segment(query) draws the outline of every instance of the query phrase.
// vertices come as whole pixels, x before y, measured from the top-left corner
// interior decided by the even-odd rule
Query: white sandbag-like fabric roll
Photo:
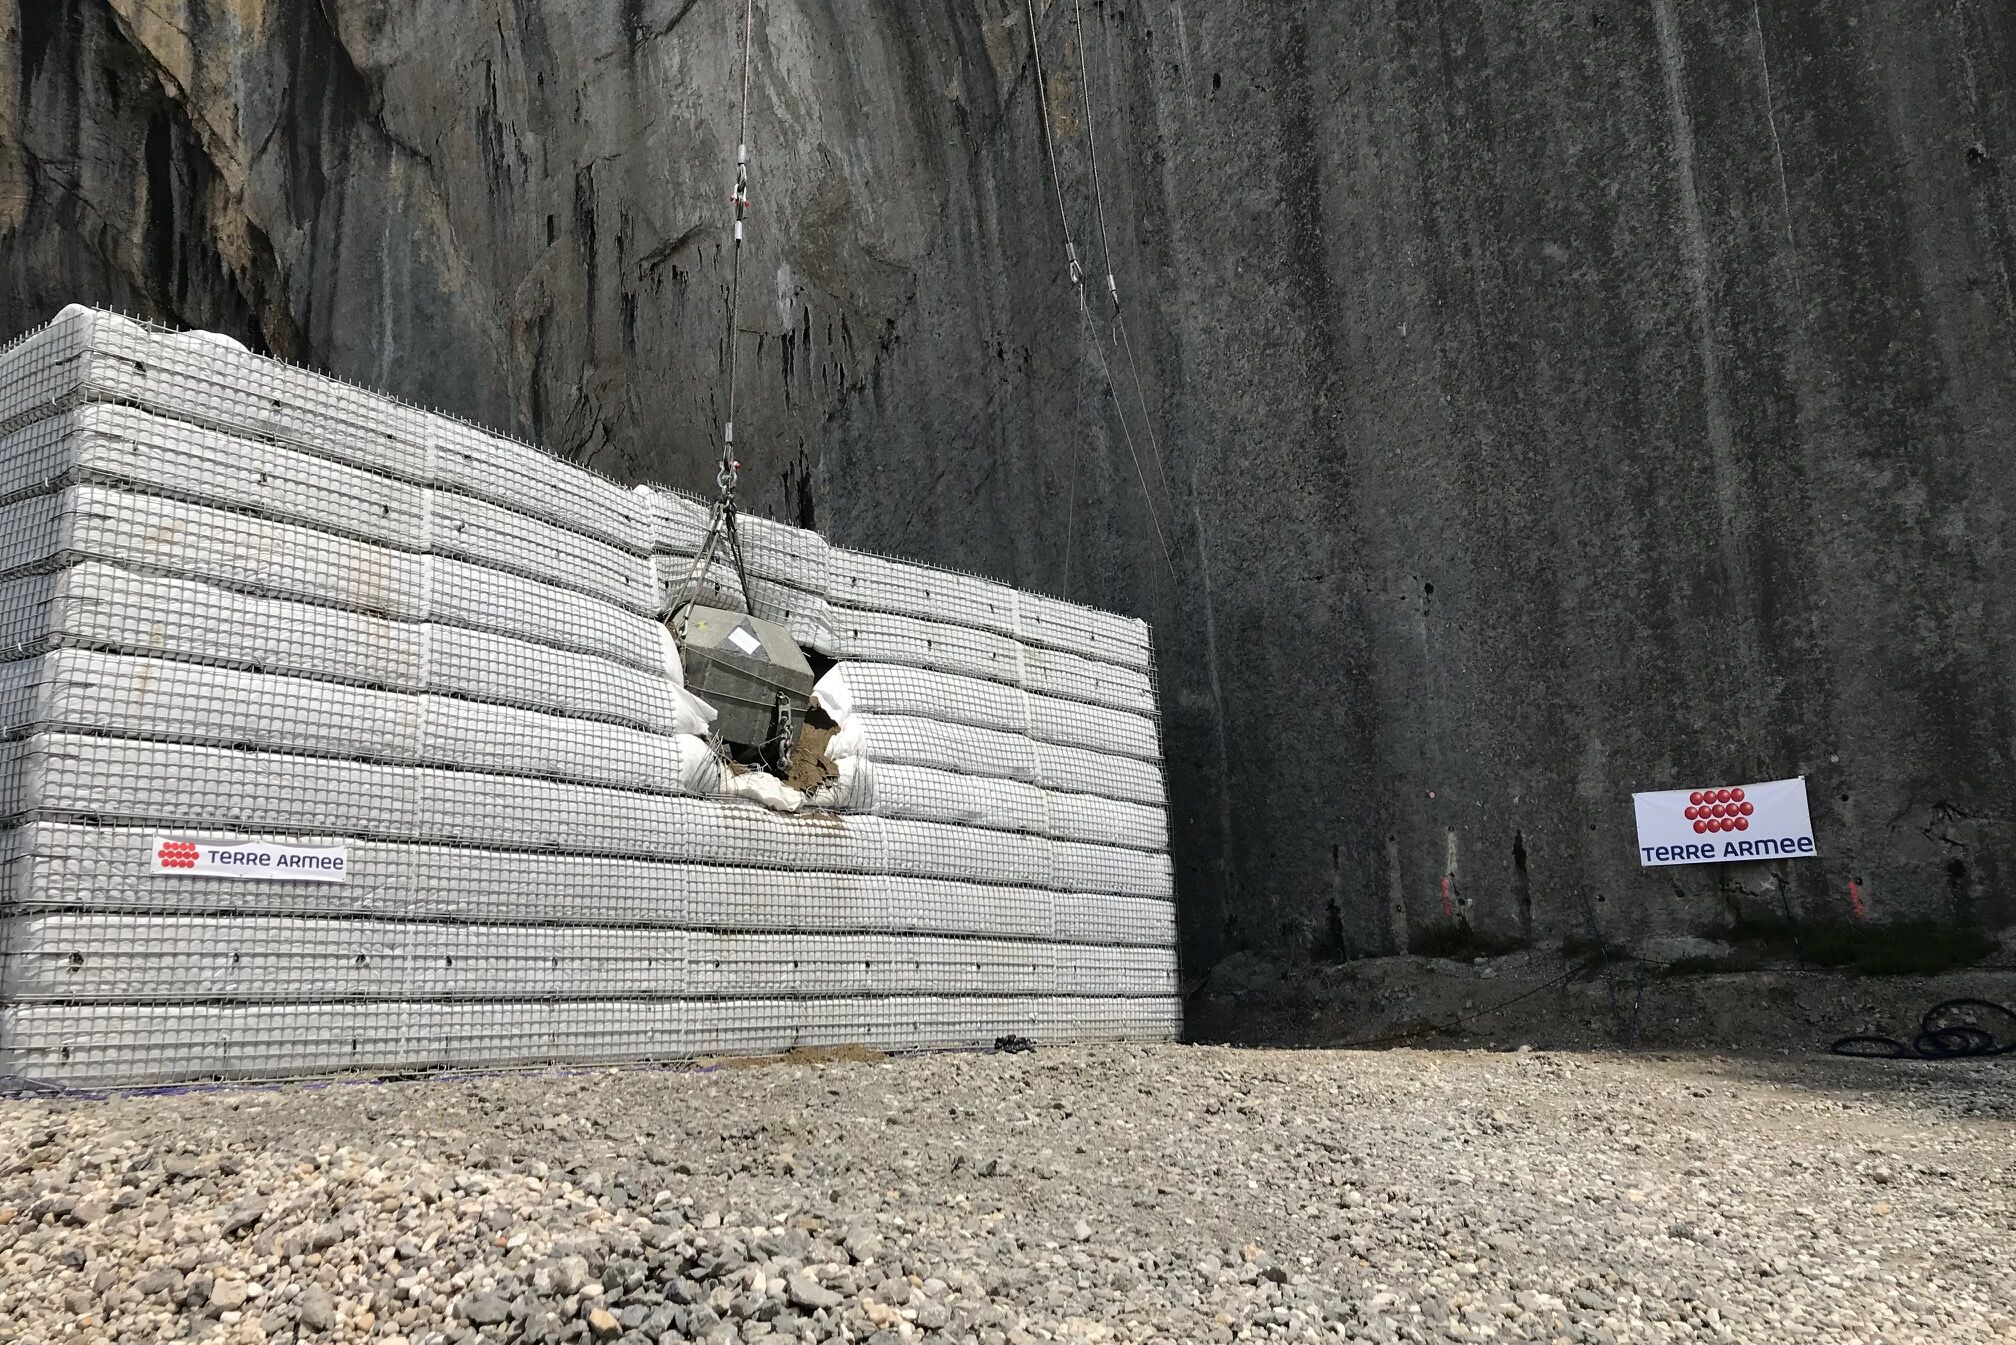
[[[799,1047],[836,1046],[866,1042],[891,1051],[986,1045],[1005,1034],[1034,1035],[1043,1021],[1057,1015],[1046,1000],[1035,997],[949,997],[893,996],[834,1000],[763,1000],[729,999],[690,1005],[692,1040],[709,1043],[708,1050],[725,1054],[776,1053]]]
[[[542,777],[652,792],[710,794],[716,789],[712,752],[702,740],[452,698],[388,692],[185,663],[65,650],[25,665],[37,687],[17,727],[256,748],[283,753],[323,754],[439,765],[453,769]],[[22,666],[6,666],[7,681],[25,675]]]
[[[126,402],[182,420],[256,438],[280,440],[353,465],[425,479],[423,413],[385,396],[247,352],[240,344],[210,333],[169,333],[116,315],[72,305],[53,322],[0,353],[0,430],[84,401]]]
[[[120,914],[53,914],[14,916],[0,935],[9,955],[0,961],[0,998],[86,1001],[396,997],[405,992],[415,943],[411,926],[373,921],[328,921],[279,916],[197,917]]]
[[[649,556],[477,498],[441,490],[433,497],[432,550],[473,563],[534,578],[552,585],[590,594],[642,615],[654,616],[660,608],[657,573]]]
[[[418,756],[428,763],[458,769],[538,777],[661,793],[713,794],[718,786],[713,753],[704,740],[693,735],[664,735],[596,721],[568,720],[531,711],[430,696],[425,706],[424,739]]]
[[[1153,763],[1162,759],[1158,722],[1146,716],[1046,695],[1031,695],[1027,698],[1029,733],[1038,740]]]
[[[1019,688],[968,676],[899,664],[850,660],[837,664],[822,680],[822,703],[836,689],[845,704],[825,707],[838,718],[884,715],[968,725],[1033,738],[1040,754],[1045,743],[1106,756],[1127,757],[1154,769],[1160,758],[1159,731],[1155,719],[1081,701],[1026,693]],[[1146,777],[1135,773],[1136,786],[1122,798],[1150,792]],[[1069,767],[1065,758],[1051,758],[1060,778]],[[1067,778],[1058,779],[1056,787],[1067,787]],[[1153,802],[1153,794],[1133,801]]]
[[[1021,686],[1021,648],[1011,639],[985,631],[865,610],[835,609],[839,659],[848,662],[896,663],[996,681],[1010,687]]]
[[[403,1049],[415,1068],[461,1069],[532,1064],[559,1059],[587,1062],[621,1059],[640,1061],[671,1057],[680,1038],[676,1002],[551,1002],[514,1000],[498,1002],[437,1002],[400,1005],[408,1017]],[[595,1032],[579,1030],[584,1011],[594,1013]],[[562,1036],[562,1021],[574,1029]]]
[[[397,858],[406,866],[409,911],[415,918],[675,927],[688,921],[687,865],[617,857],[545,854],[500,850],[399,846]],[[369,855],[373,843],[360,843],[358,849]]]
[[[223,844],[252,839],[290,845],[347,847],[348,884],[308,884],[190,875],[167,881],[151,871],[151,855],[162,832],[185,833],[183,828],[97,826],[37,821],[8,831],[10,863],[4,875],[6,900],[23,911],[64,909],[84,904],[100,910],[156,914],[291,913],[389,918],[418,912],[448,918],[471,914],[444,895],[431,907],[414,895],[414,877],[421,852],[412,847],[318,835],[249,835],[222,829],[202,830],[203,839]],[[471,864],[477,852],[437,851],[445,863]],[[501,900],[476,918],[508,918],[510,907]],[[512,856],[511,861],[528,865],[534,857]]]
[[[444,557],[433,558],[433,613],[435,620],[540,640],[652,670],[663,668],[663,647],[659,624],[650,617],[600,600],[523,577]]]
[[[879,764],[897,763],[1035,783],[1039,774],[1037,745],[1024,736],[957,723],[905,715],[877,715],[857,714],[850,716],[829,747],[829,755],[839,758],[860,754]]]
[[[71,649],[50,654],[32,662],[41,683],[37,706],[26,727],[283,751],[412,761],[420,758],[427,707],[438,698],[251,673],[235,669]]]
[[[1078,842],[1052,841],[1053,885],[1061,890],[1173,900],[1173,875],[1168,855]]]
[[[1039,888],[963,882],[933,878],[882,878],[883,905],[878,927],[894,932],[941,933],[1006,938],[1039,939],[1048,937],[1055,924],[1054,907],[1060,896]]]
[[[1032,693],[1088,702],[1139,715],[1152,716],[1156,711],[1154,691],[1147,673],[1060,651],[1031,647],[1023,651],[1024,687]]]
[[[0,498],[48,488],[51,482],[83,479],[141,493],[162,493],[357,537],[401,550],[422,551],[428,547],[427,490],[416,483],[357,468],[287,446],[236,436],[124,406],[92,404],[31,424],[0,440]]]
[[[357,1070],[401,1068],[426,1063],[410,1039],[413,1006],[386,1001],[334,1002],[275,1005],[92,1005],[24,1004],[0,1008],[0,1072],[57,1084],[114,1087],[215,1078],[285,1077]]]
[[[533,1001],[483,1005],[378,1001],[180,1006],[25,1004],[0,1008],[0,1071],[57,1084],[118,1087],[209,1078],[284,1077],[356,1070],[497,1064],[557,1058],[580,1061],[673,1059],[702,1053],[743,1054],[864,1043],[895,1051],[985,1045],[1008,1033],[1043,1040],[1171,1040],[1180,1031],[1180,1001],[1175,998],[1032,996],[942,997],[894,996],[835,999]]]
[[[407,992],[415,997],[502,999],[601,996],[673,996],[682,992],[684,947],[692,936],[674,928],[612,928],[588,926],[500,926],[415,924],[401,928],[400,943],[409,950]]]
[[[866,874],[733,869],[683,865],[680,875],[685,924],[720,931],[780,932],[808,929],[1030,939],[1048,938],[1053,922],[1053,894],[1045,890]]]
[[[1166,816],[1163,809],[1085,794],[1047,793],[1047,829],[1049,834],[1063,839],[1159,852],[1167,849]]]
[[[748,567],[754,573],[823,598],[830,597],[830,544],[818,533],[759,517],[739,515],[738,527]]]
[[[70,546],[73,528],[74,496],[68,492],[28,496],[0,507],[0,574],[11,574],[41,568],[52,568]]]
[[[1114,947],[1055,944],[1055,989],[1058,994],[1136,998],[1170,996],[1178,990],[1178,964],[1174,947]]]
[[[157,654],[302,676],[329,678],[417,691],[425,686],[428,626],[356,612],[256,596],[197,582],[134,571],[101,562],[85,562],[54,574],[0,581],[0,627],[14,637],[9,646],[26,652],[60,642],[141,654]]]
[[[690,560],[702,547],[711,515],[711,506],[694,498],[659,487],[642,487],[654,512],[650,546],[653,552]]]
[[[302,527],[156,496],[132,494],[96,486],[73,486],[56,495],[23,501],[0,512],[0,537],[32,536],[38,546],[50,539],[36,519],[23,531],[9,514],[53,503],[59,513],[54,551],[42,560],[73,556],[162,571],[282,598],[303,599],[407,619],[424,618],[427,607],[426,557]]]
[[[0,788],[13,788],[9,815],[32,809],[131,824],[158,823],[184,831],[218,828],[258,832],[319,832],[424,843],[674,859],[698,863],[860,872],[883,872],[884,819],[824,816],[789,817],[733,800],[655,795],[548,780],[50,733],[0,748],[26,761],[0,776]],[[959,858],[931,859],[959,843],[966,829],[910,823],[917,857],[906,871],[919,877],[1000,878]],[[972,830],[985,848],[1022,850],[1003,834]]]
[[[662,671],[648,670],[601,655],[531,643],[490,631],[435,625],[426,628],[429,643],[428,688],[443,694],[515,705],[565,717],[615,720],[660,733],[701,731],[685,698],[678,694],[678,685]]]
[[[1018,636],[1023,642],[1068,652],[1142,671],[1153,668],[1152,640],[1146,622],[1032,593],[1018,592]]]
[[[1110,1041],[1173,1041],[1181,1032],[1181,999],[1171,996],[1133,998],[1061,996],[1040,1002],[1041,1012],[1032,1034],[1037,1040]]]
[[[528,444],[495,435],[467,423],[423,412],[421,434],[431,447],[433,480],[443,488],[489,501],[640,554],[648,550],[658,527],[658,507],[648,498],[576,464],[567,463]]]
[[[418,786],[448,772],[424,772],[412,767],[63,734],[44,734],[17,745],[26,751],[24,768],[9,775],[22,782],[16,811],[31,809],[89,817],[104,822],[161,823],[183,831],[209,826],[257,831],[328,832],[357,835],[398,835],[416,830],[415,801]]]
[[[865,809],[885,818],[906,818],[984,828],[1043,834],[1046,821],[1044,792],[1021,782],[902,765],[877,763],[873,767],[874,781],[872,803]]]
[[[46,722],[49,673],[47,656],[0,663],[0,737],[21,737],[30,727]]]
[[[545,1019],[550,1023],[556,1058],[593,1062],[652,1061],[686,1058],[703,1049],[693,1028],[696,1006],[689,1001],[582,1000],[553,1003]]]
[[[1058,951],[1052,944],[892,935],[759,934],[700,933],[688,935],[687,954],[690,982],[712,996],[820,996],[858,994],[1050,994]]]
[[[1057,894],[1054,905],[1053,937],[1059,941],[1078,944],[1175,948],[1177,939],[1174,903],[1154,898],[1121,897],[1088,893]]]
[[[846,705],[825,705],[829,713],[840,719],[858,715],[889,715],[962,724],[1019,735],[1029,732],[1030,720],[1026,694],[1019,687],[941,671],[888,663],[848,661],[836,665],[821,682],[822,689],[830,686],[844,693]]]
[[[1036,783],[1050,790],[1068,793],[1094,794],[1162,810],[1166,804],[1162,772],[1154,762],[1032,740],[1031,746],[1036,765]]]
[[[966,882],[1056,888],[1055,844],[1033,835],[966,827],[950,827],[925,821],[883,818],[881,822],[887,873],[922,878],[946,878]]]
[[[834,547],[830,554],[830,597],[836,605],[966,625],[1011,637],[1017,634],[1017,593],[1009,587],[977,577]]]

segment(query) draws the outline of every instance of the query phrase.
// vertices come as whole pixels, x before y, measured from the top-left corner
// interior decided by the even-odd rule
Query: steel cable
[[[1060,229],[1065,242],[1069,278],[1076,295],[1090,346],[1096,356],[1143,493],[1143,502],[1172,583],[1179,582],[1173,565],[1173,556],[1163,529],[1152,492],[1111,369],[1100,343],[1084,290],[1082,272],[1068,218],[1042,66],[1040,32],[1034,0],[1024,0],[1030,28],[1033,76],[1037,85],[1040,121],[1055,193]],[[1104,236],[1103,202],[1099,205]],[[1089,94],[1086,101],[1089,131]],[[1081,66],[1083,59],[1081,34]],[[1108,255],[1110,283],[1110,251]]]

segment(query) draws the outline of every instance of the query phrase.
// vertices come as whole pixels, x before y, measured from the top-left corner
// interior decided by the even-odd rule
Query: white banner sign
[[[1642,867],[1715,862],[1736,862],[1817,856],[1804,778],[1750,784],[1633,794]]]
[[[289,845],[246,841],[219,841],[190,837],[155,837],[152,848],[151,869],[156,875],[216,877],[328,883],[348,882],[348,848]]]

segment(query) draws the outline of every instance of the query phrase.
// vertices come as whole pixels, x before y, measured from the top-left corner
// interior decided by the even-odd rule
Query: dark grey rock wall
[[[1365,3],[1216,6],[1168,2],[1087,7],[1086,39],[1115,245],[1165,454],[1175,580],[1161,572],[1125,447],[1098,396],[1063,283],[1028,90],[953,198],[896,343],[837,421],[823,465],[835,533],[1150,614],[1160,634],[1187,944],[1197,968],[1234,948],[1357,951],[1401,948],[1451,911],[1494,936],[1544,939],[1716,927],[1737,907],[1845,919],[1851,880],[1871,914],[2005,923],[2016,916],[2016,706],[2011,439],[2016,398],[2016,10],[1991,4]],[[1824,862],[1640,873],[1634,861],[1631,790],[1808,775]],[[1067,190],[1081,250],[1093,235],[1067,13],[1047,22]]]
[[[528,436],[611,473],[708,486],[725,407],[718,382],[728,296],[727,214],[734,160],[743,7],[731,0],[319,0],[0,0],[0,335],[13,335],[79,298],[229,332],[259,348]],[[980,16],[936,6],[793,0],[765,5],[756,32],[751,141],[761,150],[740,326],[748,390],[740,426],[764,504],[802,512],[826,410],[861,373],[910,292],[913,264],[935,235],[946,185],[998,115],[992,30]]]
[[[1102,301],[1087,335],[1069,296],[1018,1],[766,0],[758,23],[753,238],[739,319],[747,378],[738,426],[757,504],[867,544],[1140,613],[1158,624],[1186,946],[1198,971],[1235,948],[1292,956],[1402,948],[1452,911],[1492,935],[1539,939],[1712,927],[1740,904],[1839,919],[1852,881],[1875,917],[2016,919],[2016,589],[2008,566],[2016,492],[2016,10],[1984,0],[1489,5],[1481,0],[1086,3],[1083,38],[1112,244],[1148,399],[1144,416]],[[0,0],[0,336],[32,326],[72,299],[109,302],[198,326],[524,434],[614,474],[704,486],[717,432],[739,7],[730,0],[323,0]],[[1807,773],[1825,861],[1641,874],[1631,845],[1630,790]],[[1068,217],[1099,283],[1072,4],[1048,0],[1041,20]],[[1138,469],[1097,369],[1115,363]]]

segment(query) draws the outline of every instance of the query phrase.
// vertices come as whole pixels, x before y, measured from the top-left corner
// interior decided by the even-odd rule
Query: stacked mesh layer
[[[861,1042],[895,1050],[989,1043],[998,1037],[1163,1039],[1178,1031],[1174,926],[1151,646],[1143,624],[959,575],[833,548],[816,534],[757,519],[745,524],[752,605],[840,667],[876,789],[852,811],[787,815],[713,793],[712,751],[695,729],[660,614],[690,580],[706,507],[668,492],[628,489],[520,444],[201,336],[176,335],[96,311],[72,310],[0,356],[0,1075],[86,1086],[369,1070],[664,1059]],[[162,874],[152,860],[164,836],[345,848],[344,884]]]

